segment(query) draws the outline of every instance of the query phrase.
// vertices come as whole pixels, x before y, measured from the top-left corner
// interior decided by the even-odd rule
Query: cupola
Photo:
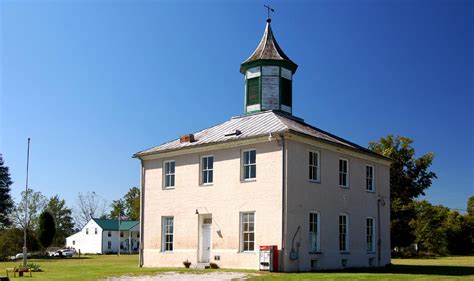
[[[271,19],[267,18],[265,30],[262,38],[257,48],[249,58],[241,64],[240,72],[245,75],[245,114],[268,110],[279,110],[292,115],[292,78],[298,66],[287,56],[279,46],[273,34],[271,26]]]

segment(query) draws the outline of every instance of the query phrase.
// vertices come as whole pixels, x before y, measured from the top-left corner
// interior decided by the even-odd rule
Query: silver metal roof
[[[385,158],[378,154],[365,148],[331,134],[305,123],[302,119],[296,118],[277,111],[266,111],[253,114],[235,117],[221,124],[193,133],[196,141],[181,143],[179,138],[152,148],[138,152],[133,157],[137,157],[186,148],[191,148],[206,144],[206,145],[251,138],[268,135],[271,133],[280,133],[291,132],[304,135],[337,145],[342,146],[375,156]],[[238,135],[227,135],[234,133],[237,129],[242,133]]]

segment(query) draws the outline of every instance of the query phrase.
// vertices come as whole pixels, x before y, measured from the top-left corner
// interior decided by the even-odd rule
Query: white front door
[[[204,218],[201,225],[201,242],[200,249],[201,257],[200,262],[207,263],[210,261],[211,233],[211,226],[212,218]]]

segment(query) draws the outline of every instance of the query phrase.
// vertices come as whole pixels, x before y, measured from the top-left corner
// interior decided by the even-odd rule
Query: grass
[[[393,264],[390,268],[372,269],[355,269],[344,271],[305,273],[277,273],[219,269],[219,271],[233,271],[253,273],[251,280],[313,280],[317,279],[332,280],[454,280],[474,280],[474,256],[431,258],[421,259],[392,259]],[[130,256],[126,255],[118,256],[110,255],[102,256],[84,256],[80,258],[48,259],[35,259],[28,261],[40,264],[43,272],[33,272],[33,280],[97,280],[112,276],[133,275],[151,275],[169,271],[184,273],[205,273],[216,270],[199,271],[182,268],[141,268],[137,267],[138,256],[134,255]],[[0,262],[0,276],[5,275],[5,269],[19,265],[21,261],[13,262]]]

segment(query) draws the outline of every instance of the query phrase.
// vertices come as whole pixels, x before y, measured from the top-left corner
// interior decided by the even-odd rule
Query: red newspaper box
[[[259,269],[263,271],[270,271],[274,272],[278,271],[278,250],[277,246],[273,245],[269,246],[260,246],[259,249]]]

